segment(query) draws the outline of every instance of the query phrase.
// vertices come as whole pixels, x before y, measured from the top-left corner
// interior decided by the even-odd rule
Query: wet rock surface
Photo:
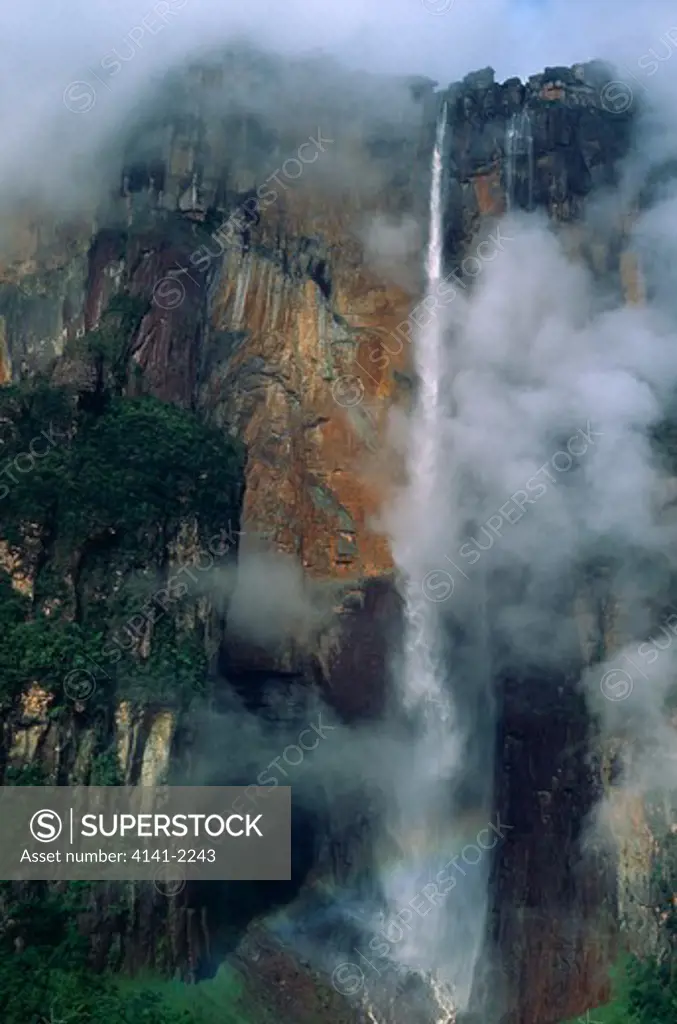
[[[219,115],[219,100],[232,86],[235,65],[194,68],[173,83],[174,116],[150,114],[115,173],[117,184],[98,220],[51,232],[21,232],[21,254],[5,262],[0,279],[0,380],[17,380],[45,369],[57,379],[93,373],[77,345],[85,330],[95,328],[115,295],[133,295],[144,312],[122,355],[126,394],[148,394],[197,412],[247,444],[243,529],[299,560],[310,577],[342,583],[333,621],[311,646],[257,652],[219,632],[209,648],[226,680],[243,687],[262,674],[270,685],[288,686],[290,677],[307,691],[319,692],[345,723],[375,718],[383,711],[391,648],[401,626],[390,548],[377,516],[403,474],[398,457],[384,456],[389,412],[410,399],[411,351],[391,340],[418,298],[430,156],[437,112],[446,101],[450,131],[444,254],[449,267],[461,267],[477,236],[506,212],[508,196],[515,209],[541,210],[584,251],[588,241],[581,225],[588,198],[617,181],[617,163],[627,150],[633,111],[610,111],[604,90],[609,77],[601,65],[552,68],[527,80],[497,83],[488,68],[437,94],[427,80],[396,84],[409,104],[351,128],[349,112],[321,105],[276,126],[243,110]],[[509,976],[509,1024],[547,1024],[581,1012],[606,995],[606,968],[614,955],[606,927],[615,912],[611,883],[580,855],[581,824],[600,792],[599,772],[588,758],[596,743],[585,708],[568,678],[544,688],[542,679],[498,681],[502,711],[497,745],[496,808],[514,830],[499,851],[494,876],[489,937]],[[323,979],[263,931],[250,940],[248,932],[235,954],[245,977],[283,1021],[366,1021]],[[188,889],[169,910],[142,898],[125,921],[120,963],[128,968],[161,961],[147,937],[170,921],[169,965],[199,976],[222,939],[212,910]],[[364,230],[374,217],[411,217],[421,231],[405,277],[387,278],[370,260]],[[28,762],[73,743],[86,756],[84,732],[72,724],[56,727],[42,713],[7,727],[6,743]],[[630,292],[637,283],[631,267],[621,267],[622,231],[603,253],[600,273]],[[153,731],[148,718],[129,712],[129,748],[138,762]],[[384,1022],[415,1021],[415,1002],[397,991]],[[355,845],[336,837],[329,859],[347,860]],[[522,134],[511,161],[507,141],[512,123]],[[165,753],[182,758],[171,739]]]

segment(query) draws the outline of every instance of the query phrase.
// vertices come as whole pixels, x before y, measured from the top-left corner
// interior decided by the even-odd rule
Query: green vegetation
[[[653,913],[660,929],[661,947],[658,955],[641,959],[635,957],[630,959],[627,966],[627,999],[628,1019],[634,1024],[673,1024],[677,1018],[677,834],[670,832],[662,838],[660,861],[655,865],[651,885]]]
[[[635,956],[623,957],[613,975],[614,1000],[608,1005],[590,1010],[587,1016],[583,1014],[568,1024],[655,1024],[674,1024],[677,1019],[677,834],[670,832],[662,839],[660,860],[655,867],[651,885],[652,897],[651,906],[661,935],[659,952],[648,952],[641,957]]]
[[[130,398],[108,395],[99,413],[80,413],[66,390],[52,388],[42,382],[31,388],[20,385],[0,389],[0,421],[5,427],[2,480],[8,492],[1,503],[4,538],[19,545],[25,539],[28,526],[50,529],[63,546],[73,548],[114,536],[116,544],[131,547],[146,560],[149,553],[161,554],[158,544],[175,534],[181,523],[196,517],[204,540],[218,528],[237,520],[243,465],[242,448],[191,413],[150,397]],[[42,455],[31,462],[30,454],[17,469],[14,462],[30,451],[31,441]]]
[[[634,956],[621,959],[614,974],[614,1000],[608,1004],[593,1008],[566,1024],[673,1024],[677,1018],[677,987],[671,975],[675,968],[651,958],[640,960]]]
[[[85,355],[103,379],[108,378],[109,385],[119,391],[124,385],[128,370],[128,360],[130,339],[134,336],[148,308],[148,303],[138,297],[127,295],[114,296],[100,320],[98,327],[85,335],[82,345]]]
[[[245,1010],[242,983],[232,970],[222,969],[214,979],[194,986],[151,976],[132,980],[106,973],[94,974],[88,966],[88,939],[78,932],[75,923],[78,914],[84,911],[95,883],[71,882],[61,892],[36,882],[22,887],[18,894],[10,883],[0,883],[0,903],[3,913],[0,934],[0,1018],[4,1024],[103,1024],[217,1024],[264,1024],[262,1018]]]
[[[152,596],[166,587],[170,552],[180,536],[190,536],[193,555],[208,551],[209,541],[221,531],[238,529],[245,455],[240,445],[190,412],[150,397],[127,398],[119,392],[128,336],[144,310],[129,296],[110,308],[100,327],[81,341],[91,360],[100,363],[95,391],[53,387],[43,379],[0,388],[0,538],[13,556],[32,552],[35,582],[33,597],[23,596],[13,588],[7,570],[0,568],[0,706],[9,704],[32,682],[54,695],[53,709],[65,698],[64,681],[72,672],[92,673],[96,680],[94,695],[87,694],[88,707],[125,697],[148,703],[188,701],[205,691],[206,667],[203,638],[198,628],[180,627],[182,609],[194,599],[187,572],[160,606],[152,605]],[[139,638],[148,618],[153,623],[152,641],[143,658],[138,657]]]
[[[96,329],[74,344],[69,354],[85,364],[87,380],[63,388],[39,378],[0,388],[0,713],[6,716],[20,696],[35,684],[52,696],[50,716],[67,716],[76,702],[79,713],[89,715],[94,739],[76,782],[94,785],[120,784],[119,767],[109,728],[111,713],[122,698],[141,704],[168,704],[177,709],[206,693],[207,682],[204,625],[195,614],[195,574],[219,561],[211,539],[238,530],[245,456],[241,446],[191,412],[147,396],[127,398],[123,393],[129,366],[129,341],[146,310],[138,300],[125,295],[112,303]],[[94,944],[81,915],[94,912],[98,930],[103,912],[115,935],[123,935],[132,914],[130,887],[106,885],[103,911],[93,883],[0,883],[0,1022],[6,1024],[252,1024],[254,1019],[242,1009],[241,984],[233,972],[223,971],[212,981],[192,986],[154,976],[132,981],[111,972],[94,973],[91,958]],[[5,785],[44,785],[54,781],[39,761],[4,771]],[[109,957],[110,970],[120,965],[120,940]],[[201,554],[200,568],[171,580]],[[32,579],[34,587],[15,588],[22,575]]]

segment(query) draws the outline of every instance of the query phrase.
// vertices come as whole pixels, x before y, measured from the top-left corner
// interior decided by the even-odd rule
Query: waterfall
[[[526,162],[527,193],[526,202],[526,209],[531,210],[533,206],[533,180],[534,174],[533,137],[530,118],[527,110],[523,109],[519,114],[512,114],[506,128],[505,148],[506,206],[508,213],[513,209],[515,202],[516,173],[518,165],[518,159]]]
[[[410,422],[408,484],[393,512],[391,527],[393,557],[403,580],[403,640],[389,714],[370,749],[375,771],[365,781],[379,788],[370,861],[351,866],[351,879],[339,881],[336,898],[318,887],[294,918],[274,923],[279,934],[294,935],[295,945],[311,960],[328,935],[332,936],[327,958],[336,991],[349,997],[358,995],[370,1024],[389,1024],[396,1019],[418,1024],[452,1024],[468,1006],[484,941],[487,905],[490,831],[494,744],[485,579],[480,569],[458,607],[443,609],[430,598],[424,582],[444,559],[439,543],[460,544],[461,517],[442,515],[435,531],[430,521],[435,509],[447,509],[448,477],[454,451],[449,448],[450,403],[449,380],[453,339],[442,316],[432,314],[414,337],[413,353],[418,384]],[[426,300],[438,296],[444,275],[445,137],[448,110],[444,106],[437,125],[430,175],[429,228],[424,267]]]
[[[450,712],[446,695],[445,678],[439,648],[439,625],[434,604],[426,599],[420,587],[421,572],[426,566],[418,538],[412,538],[415,542],[402,568],[409,577],[405,602],[405,644],[402,695],[405,707],[416,713],[434,730],[443,729]],[[408,498],[415,515],[425,516],[438,483],[443,410],[440,390],[443,361],[444,329],[439,316],[432,316],[430,323],[419,331],[415,346],[415,361],[418,379],[418,392],[412,423]],[[426,258],[426,298],[436,294],[443,275],[443,181],[446,105],[438,124],[432,164],[429,216],[429,236]],[[418,564],[422,553],[424,564]]]
[[[396,849],[381,877],[390,922],[437,876],[450,857],[447,851],[449,807],[448,780],[458,753],[454,737],[454,712],[447,689],[447,675],[442,646],[442,631],[436,605],[425,598],[421,582],[430,563],[426,547],[425,518],[441,473],[441,430],[444,411],[441,384],[443,364],[444,326],[436,317],[416,336],[415,350],[418,390],[411,424],[409,482],[406,498],[408,513],[419,520],[419,529],[394,541],[395,559],[407,582],[405,586],[403,655],[397,697],[411,734],[406,764],[401,764],[387,831]],[[393,949],[393,955],[407,967],[424,973],[440,1010],[439,1020],[450,1020],[450,989],[438,981],[450,905],[434,905],[425,916],[407,923],[407,929]],[[429,237],[425,262],[427,296],[435,294],[443,275],[443,184],[446,106],[438,122],[432,162],[429,214]]]
[[[489,822],[493,751],[487,633],[482,576],[479,572],[460,602],[443,607],[431,598],[424,581],[441,566],[440,529],[432,529],[430,517],[443,506],[453,454],[449,448],[450,402],[447,378],[453,363],[453,338],[440,314],[431,315],[415,336],[414,355],[418,384],[411,420],[408,483],[393,532],[393,557],[405,581],[402,658],[397,676],[395,716],[406,734],[402,757],[392,766],[390,798],[386,813],[384,847],[379,856],[381,893],[386,905],[379,933],[391,944],[389,956],[422,975],[436,1007],[435,1018],[445,1022],[467,1007],[485,932],[489,857],[477,845],[478,832]],[[445,106],[438,123],[432,160],[429,211],[429,234],[425,261],[426,299],[438,295],[444,272]],[[457,876],[452,865],[461,861]],[[407,908],[420,906],[419,915]]]

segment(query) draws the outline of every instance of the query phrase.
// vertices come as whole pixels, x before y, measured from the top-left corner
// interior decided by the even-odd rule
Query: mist
[[[582,688],[603,743],[623,737],[627,754],[615,766],[614,787],[589,820],[587,841],[615,853],[626,839],[622,801],[651,798],[666,808],[666,830],[676,785],[677,743],[674,716],[677,617],[674,606],[676,574],[675,466],[668,463],[656,438],[658,428],[674,414],[677,383],[674,277],[677,250],[674,237],[675,61],[655,89],[640,89],[622,66],[617,82],[639,109],[637,129],[619,188],[590,202],[586,223],[596,240],[611,244],[623,223],[630,226],[623,246],[636,258],[644,301],[632,307],[610,279],[569,258],[565,232],[559,232],[539,214],[508,216],[501,221],[502,246],[494,259],[483,261],[467,291],[451,289],[419,325],[419,338],[435,316],[445,325],[447,357],[442,375],[447,414],[442,428],[445,471],[425,509],[425,534],[421,533],[421,514],[407,488],[386,516],[395,552],[413,547],[419,560],[421,590],[447,621],[449,690],[456,716],[453,732],[464,748],[457,757],[455,786],[471,780],[481,796],[480,774],[489,782],[490,764],[481,766],[476,755],[493,727],[490,712],[478,708],[469,694],[483,690],[484,623],[489,627],[492,679],[539,680],[553,694],[566,679]],[[607,661],[586,667],[586,640],[599,650],[600,608],[604,607]],[[445,948],[447,964],[458,958],[457,942]],[[589,636],[582,636],[586,610],[593,622]]]
[[[56,3],[47,8],[30,0],[22,7],[6,5],[0,18],[2,100],[0,104],[0,130],[3,140],[0,174],[3,207],[15,214],[18,200],[32,211],[82,213],[84,206],[100,201],[107,161],[114,165],[123,127],[163,94],[169,99],[166,73],[221,47],[244,45],[287,59],[310,61],[313,69],[293,83],[293,100],[285,105],[288,120],[299,106],[338,104],[353,115],[365,104],[397,93],[395,86],[380,87],[374,76],[428,76],[444,86],[478,67],[493,65],[499,78],[531,75],[546,65],[562,65],[599,57],[625,62],[638,90],[655,86],[665,75],[637,65],[653,46],[664,53],[672,15],[666,0],[620,8],[609,0],[593,0],[574,14],[563,0],[539,3],[521,0],[394,0],[385,16],[377,0],[322,7],[321,17],[311,0],[295,0],[281,7],[269,0],[225,8],[215,0],[133,0]],[[255,97],[257,84],[247,79],[228,91]],[[268,83],[266,101],[274,118],[280,113]]]
[[[321,7],[308,0],[279,5],[261,0],[227,10],[216,0],[68,2],[45,9],[33,1],[2,11],[0,206],[6,236],[14,214],[76,215],[93,210],[116,181],[130,123],[143,126],[154,111],[187,100],[174,94],[172,72],[231,47],[231,74],[210,96],[218,110],[254,113],[267,119],[291,149],[321,124],[339,140],[318,173],[377,192],[384,179],[358,149],[372,126],[395,131],[416,115],[406,76],[426,75],[443,86],[480,67],[492,66],[500,80],[600,57],[618,66],[615,98],[643,109],[618,190],[599,196],[588,209],[588,225],[600,240],[617,239],[620,219],[633,220],[628,239],[641,267],[647,302],[631,309],[610,285],[568,257],[565,243],[539,213],[502,219],[503,246],[464,292],[457,290],[433,312],[446,336],[441,382],[444,406],[439,439],[444,467],[422,517],[406,487],[381,515],[399,565],[417,566],[416,582],[442,622],[455,727],[449,754],[448,819],[434,843],[452,850],[485,824],[491,797],[492,708],[483,705],[489,678],[539,676],[547,688],[569,675],[583,688],[602,735],[631,737],[637,755],[624,765],[617,785],[634,794],[677,784],[677,746],[664,709],[674,676],[677,633],[667,611],[677,580],[677,522],[665,507],[675,488],[675,471],[661,460],[650,435],[676,405],[677,347],[675,287],[677,188],[662,172],[677,155],[677,31],[673,5],[664,0],[629,5],[593,0],[575,9],[563,0],[395,0],[387,8],[373,0]],[[196,773],[207,781],[216,767],[218,746],[228,739],[233,777],[270,779],[271,763],[286,765],[276,784],[292,784],[302,805],[322,815],[334,801],[372,791],[391,806],[418,799],[409,771],[410,736],[395,707],[383,722],[353,729],[339,723],[329,708],[295,689],[261,719],[232,697],[232,706],[200,726],[210,735]],[[330,619],[334,592],[307,582],[297,562],[268,554],[244,553],[239,567],[215,572],[204,587],[226,605],[233,636],[271,651],[291,638],[305,644]],[[378,273],[406,287],[415,287],[424,231],[412,219],[369,219],[360,231],[368,261]],[[614,605],[623,646],[603,664],[585,665],[581,637],[581,599],[591,615],[601,598]],[[474,914],[473,943],[480,933],[488,897],[482,871],[454,895],[459,928]],[[433,953],[397,944],[392,956],[418,968],[453,961],[459,932],[436,933]],[[325,738],[294,774],[283,753],[324,713]],[[410,426],[398,412],[393,447],[405,450]],[[603,803],[590,831],[601,830],[611,815]],[[385,861],[392,851],[384,834],[377,856]],[[338,898],[356,899],[348,886]],[[301,720],[288,713],[298,703]]]
[[[232,637],[271,652],[281,644],[289,641],[307,645],[311,639],[331,618],[337,587],[307,579],[299,562],[295,558],[244,543],[237,564],[214,569],[201,584],[201,593],[209,595],[215,607],[226,610],[228,632]]]

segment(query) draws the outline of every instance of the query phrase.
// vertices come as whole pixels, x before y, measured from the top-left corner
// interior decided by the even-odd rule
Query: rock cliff
[[[486,69],[439,93],[428,80],[378,82],[360,113],[349,85],[317,87],[313,67],[287,70],[283,62],[239,51],[177,72],[118,145],[118,164],[105,169],[101,202],[76,222],[17,214],[0,272],[0,380],[9,386],[3,405],[12,460],[40,430],[30,384],[61,389],[58,425],[69,454],[35,469],[49,480],[20,474],[2,519],[3,567],[30,623],[57,616],[81,661],[45,642],[43,662],[16,672],[17,686],[6,698],[2,761],[8,779],[99,780],[151,783],[180,770],[199,731],[201,701],[217,707],[229,685],[317,690],[346,723],[379,714],[386,684],[389,646],[397,635],[399,610],[389,546],[378,516],[403,471],[386,429],[391,410],[407,407],[411,387],[410,314],[421,295],[420,265],[434,125],[445,102],[451,135],[445,225],[446,264],[471,289],[478,239],[490,233],[508,208],[545,210],[577,256],[632,302],[642,297],[623,222],[613,238],[599,239],[583,220],[589,198],[617,181],[618,163],[628,149],[633,114],[604,104],[608,74],[598,64],[549,69],[527,81],[498,84]],[[501,719],[497,738],[496,809],[515,829],[499,852],[494,872],[489,940],[504,965],[511,1010],[505,1021],[545,1024],[577,1014],[606,998],[617,913],[616,882],[581,854],[581,829],[603,786],[593,724],[571,677],[544,688],[535,677],[499,680]],[[227,609],[210,592],[184,590],[167,610],[167,637],[145,609],[149,594],[180,568],[223,565],[252,537],[298,559],[311,580],[336,584],[332,617],[311,638],[253,650],[229,633]],[[97,962],[131,969],[150,962],[198,976],[213,968],[255,912],[291,898],[312,865],[301,861],[293,883],[234,913],[228,928],[218,918],[218,903],[194,887],[170,903],[139,890],[112,922],[102,914],[105,893],[91,908],[99,927]],[[273,950],[268,936],[252,952],[245,941],[238,954],[247,977],[282,978],[300,995],[293,1009],[278,995],[280,1019],[312,1020],[324,1005],[340,1020],[334,991],[324,1001],[306,969]],[[73,507],[103,486],[101,474],[82,481],[83,465],[120,466],[110,522],[99,509],[100,531],[77,534]],[[122,628],[133,665],[123,674],[88,645],[95,629],[102,642]],[[134,459],[165,494],[148,493],[123,470]],[[134,405],[143,395],[158,399],[156,420]],[[49,515],[38,518],[33,503],[48,496]],[[162,948],[157,940],[159,920],[168,926]],[[177,660],[186,668],[183,684],[173,670]],[[131,504],[145,512],[125,519]]]

